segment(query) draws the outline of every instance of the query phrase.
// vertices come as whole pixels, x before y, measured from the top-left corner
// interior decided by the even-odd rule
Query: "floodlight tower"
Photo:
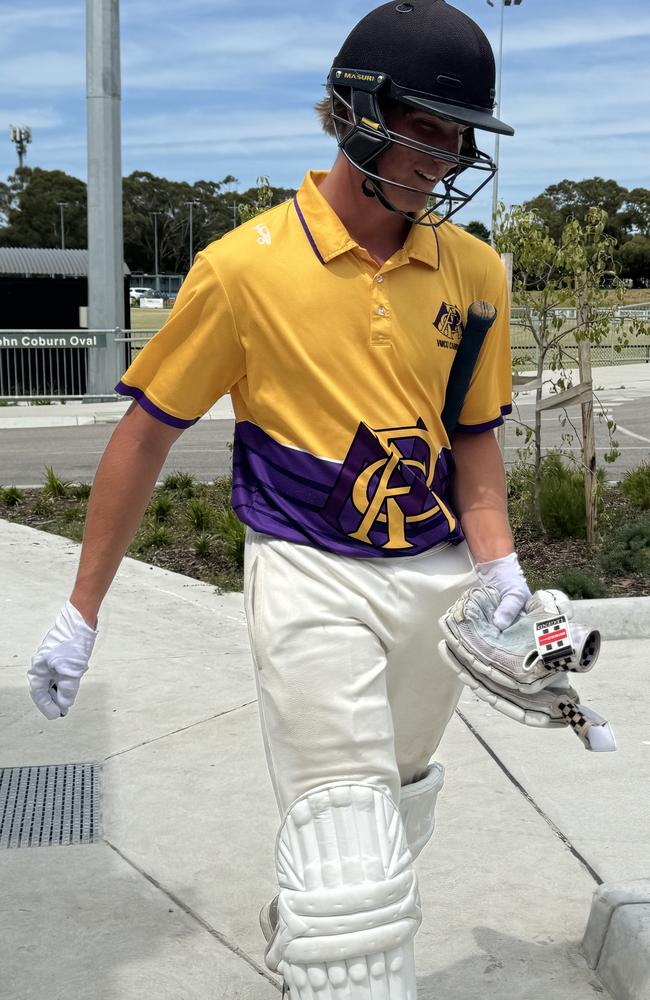
[[[24,160],[27,150],[27,146],[32,140],[32,132],[29,126],[12,126],[10,128],[10,133],[11,141],[15,143],[19,161],[19,169],[22,169],[24,165]]]
[[[504,8],[514,5],[520,6],[523,0],[496,0],[501,7],[499,55],[497,71],[497,103],[496,112],[501,119],[502,115],[501,100],[502,84],[503,45],[504,31]],[[498,177],[500,142],[500,137],[497,132],[495,139],[495,163],[497,170],[494,176],[493,185],[492,222],[491,228],[492,236],[492,241],[494,245],[495,221],[498,203]],[[486,0],[489,6],[494,7],[495,0]]]
[[[121,330],[125,322],[124,289],[122,189],[120,124],[121,92],[120,57],[119,0],[86,0],[88,161],[88,324],[90,329]],[[108,334],[106,350],[88,352],[88,395],[110,395],[123,368],[123,351],[114,334]]]

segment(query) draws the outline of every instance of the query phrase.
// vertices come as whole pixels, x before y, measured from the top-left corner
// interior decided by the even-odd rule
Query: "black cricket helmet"
[[[392,1],[372,10],[349,34],[329,74],[330,111],[339,147],[350,162],[364,174],[363,190],[370,197],[376,196],[387,209],[400,213],[414,223],[436,227],[456,213],[490,182],[497,169],[491,157],[477,147],[475,129],[511,136],[515,130],[495,117],[495,60],[490,44],[480,27],[464,13],[442,0]],[[385,179],[377,171],[377,159],[394,144],[424,152],[449,165],[449,170],[431,196],[426,210],[418,219],[398,209],[390,202],[384,185],[391,185],[421,194],[419,189]],[[392,101],[429,113],[466,127],[459,154],[424,144],[391,130],[385,121],[385,110]],[[478,171],[478,183],[469,193],[458,186],[459,175],[470,169]]]

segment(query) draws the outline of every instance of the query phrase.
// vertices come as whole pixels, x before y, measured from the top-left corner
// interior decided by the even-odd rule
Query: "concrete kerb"
[[[601,885],[594,894],[590,915],[582,945],[582,952],[590,968],[594,970],[603,984],[617,1000],[646,1000],[650,995],[650,878],[628,882]]]
[[[607,641],[650,638],[650,595],[626,598],[614,598],[591,600],[580,600],[572,602],[575,620],[587,626],[599,629],[602,639]]]
[[[63,405],[59,402],[44,406],[17,404],[0,408],[0,430],[9,429],[31,429],[51,427],[82,426],[119,423],[133,401],[128,398],[118,398],[113,401],[100,403],[92,401],[72,400]],[[203,420],[235,420],[230,395],[225,395],[200,419]]]

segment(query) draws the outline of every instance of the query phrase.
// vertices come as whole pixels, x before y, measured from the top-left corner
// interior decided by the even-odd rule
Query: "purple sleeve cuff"
[[[501,426],[504,422],[503,418],[512,412],[513,405],[509,404],[500,408],[500,415],[492,421],[487,422],[476,425],[466,425],[459,423],[456,426],[456,430],[466,433],[472,433],[477,434]]]
[[[181,429],[186,429],[198,422],[200,417],[193,420],[184,420],[173,416],[158,407],[148,399],[144,391],[136,387],[132,387],[121,381],[115,386],[115,391],[120,394],[135,399],[142,408],[151,415],[167,425]]]

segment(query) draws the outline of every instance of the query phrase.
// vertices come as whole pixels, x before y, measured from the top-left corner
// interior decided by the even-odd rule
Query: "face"
[[[411,192],[392,186],[387,187],[386,193],[395,206],[405,212],[420,212],[426,207],[427,199],[437,184],[452,167],[450,162],[440,159],[420,149],[413,149],[395,144],[378,159],[378,172],[383,178],[414,188],[417,192]],[[434,147],[454,155],[460,152],[466,127],[440,118],[432,114],[403,106],[386,113],[386,123],[391,131],[415,141],[425,147]]]

